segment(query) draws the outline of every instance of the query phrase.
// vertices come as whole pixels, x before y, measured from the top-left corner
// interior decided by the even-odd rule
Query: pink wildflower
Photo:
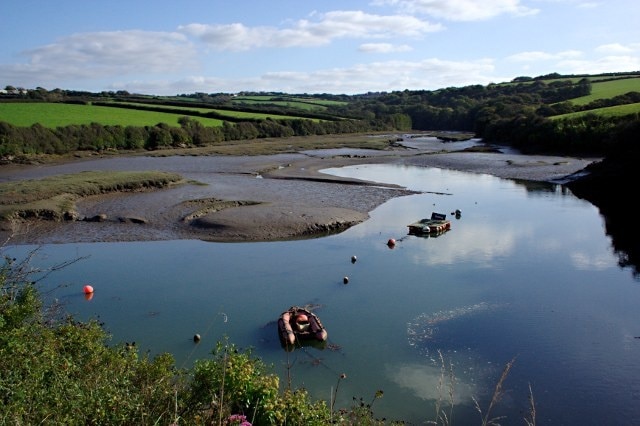
[[[246,416],[245,415],[237,414],[233,414],[228,419],[231,425],[246,426],[252,426],[252,424],[246,420]]]

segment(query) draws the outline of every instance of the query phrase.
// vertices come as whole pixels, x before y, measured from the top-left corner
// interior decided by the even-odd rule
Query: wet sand
[[[81,217],[104,216],[101,222],[75,221],[61,222],[29,221],[4,227],[0,236],[14,244],[41,244],[108,241],[135,241],[193,239],[220,242],[274,241],[317,237],[342,231],[367,219],[369,212],[392,198],[414,193],[398,186],[341,178],[321,173],[322,169],[361,164],[401,164],[425,167],[436,167],[522,180],[565,182],[568,176],[580,171],[596,159],[586,159],[546,156],[529,156],[496,152],[464,152],[465,144],[455,143],[420,144],[408,142],[405,146],[383,151],[344,149],[309,151],[287,154],[252,156],[161,157],[155,158],[137,156],[86,160],[57,165],[12,167],[0,170],[0,180],[30,179],[61,173],[71,173],[89,169],[116,169],[129,170],[150,169],[181,173],[186,179],[199,182],[185,184],[175,188],[143,193],[119,193],[85,198],[76,204]]]

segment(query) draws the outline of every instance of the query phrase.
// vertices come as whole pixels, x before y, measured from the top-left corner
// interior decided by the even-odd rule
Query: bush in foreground
[[[79,322],[60,313],[59,305],[45,306],[33,277],[43,272],[31,269],[28,262],[33,253],[23,262],[5,256],[0,269],[0,398],[0,424],[76,424],[197,425],[270,425],[385,424],[374,419],[370,405],[356,404],[353,409],[333,413],[324,401],[312,401],[304,389],[280,391],[278,376],[269,373],[261,360],[253,356],[250,350],[241,351],[227,341],[218,342],[210,359],[197,361],[192,369],[177,369],[172,355],[163,354],[153,358],[139,355],[134,345],[108,345],[110,337],[97,321]],[[54,270],[65,265],[56,265]]]
[[[134,344],[108,345],[110,337],[97,321],[79,322],[64,314],[56,303],[45,305],[33,277],[43,277],[80,259],[53,266],[49,271],[33,270],[29,264],[35,249],[22,262],[6,256],[0,262],[0,405],[0,424],[110,425],[115,424],[156,425],[313,425],[366,425],[405,424],[375,418],[371,406],[384,392],[376,391],[370,404],[354,398],[353,407],[335,410],[334,404],[340,381],[347,377],[343,373],[339,378],[329,407],[325,401],[313,401],[304,388],[280,390],[279,376],[269,372],[266,365],[249,350],[240,350],[225,339],[217,344],[210,359],[198,360],[191,369],[176,369],[173,356],[165,353],[153,358],[139,355]],[[441,355],[443,367],[440,392],[448,397],[436,401],[436,420],[427,424],[450,425],[453,414],[453,391],[455,380],[452,367],[447,368]],[[513,360],[506,365],[497,384],[488,408],[483,412],[478,401],[474,400],[482,425],[496,425],[503,417],[492,417],[492,412],[502,395],[504,382],[513,364]],[[530,389],[530,408],[524,421],[529,426],[535,425],[535,403]]]

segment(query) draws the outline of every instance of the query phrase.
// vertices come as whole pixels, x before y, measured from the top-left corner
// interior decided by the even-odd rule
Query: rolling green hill
[[[47,128],[96,123],[104,125],[138,126],[142,127],[155,125],[159,123],[165,123],[171,126],[179,126],[178,119],[184,115],[130,109],[114,108],[90,105],[36,102],[23,103],[19,102],[4,103],[0,102],[0,116],[2,121],[21,127],[28,127],[38,123]],[[215,127],[222,126],[223,121],[218,119],[195,117],[193,118],[207,126]]]
[[[133,94],[124,91],[92,93],[58,89],[51,91],[42,88],[12,93],[7,89],[0,97],[0,154],[13,155],[17,153],[58,152],[67,149],[143,148],[203,146],[221,142],[282,137],[374,132],[453,131],[471,132],[488,142],[513,145],[523,150],[599,154],[606,146],[602,143],[615,127],[622,141],[626,122],[637,120],[640,112],[640,71],[594,75],[562,75],[555,73],[537,77],[518,77],[507,83],[450,87],[432,91],[424,90],[385,92],[369,92],[358,95],[317,95],[254,92],[230,93],[197,93],[172,96]],[[36,123],[51,130],[50,134],[37,127]]]
[[[258,95],[235,96],[232,100],[233,105],[250,105],[255,106],[266,105],[270,105],[292,109],[297,109],[305,111],[325,111],[328,107],[337,106],[343,106],[348,104],[348,102],[313,98],[306,97]]]
[[[582,111],[558,115],[550,117],[549,118],[553,120],[574,118],[584,116],[588,114],[596,114],[605,117],[615,117],[624,116],[635,113],[640,114],[640,103],[632,103],[634,104],[619,105],[608,107],[599,108],[591,110]]]
[[[623,95],[629,92],[640,92],[640,77],[634,76],[629,78],[625,78],[603,81],[596,81],[592,83],[592,92],[590,95],[572,99],[571,102],[576,105],[585,105],[595,100],[612,98],[616,96]]]

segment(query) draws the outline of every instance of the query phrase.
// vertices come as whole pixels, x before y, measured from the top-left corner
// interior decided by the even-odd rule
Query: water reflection
[[[452,397],[453,403],[457,405],[470,400],[473,396],[478,395],[478,388],[477,384],[459,379],[453,384],[449,384],[448,377],[449,372],[436,365],[403,363],[398,365],[387,366],[386,371],[392,381],[402,388],[407,388],[417,398],[424,400],[441,400],[445,406],[448,406]],[[450,396],[449,389],[450,385],[455,386],[455,393]]]
[[[480,302],[472,305],[454,308],[433,313],[422,313],[408,323],[407,330],[409,345],[416,348],[420,352],[427,356],[434,357],[433,346],[438,347],[437,334],[438,329],[446,322],[459,319],[463,317],[474,315],[494,309],[498,306],[484,302]],[[432,351],[428,351],[431,345]]]
[[[341,383],[337,406],[349,406],[354,398],[367,397],[380,388],[385,396],[374,404],[376,416],[419,423],[433,419],[434,404],[443,391],[439,385],[442,372],[440,353],[455,375],[456,424],[479,423],[472,396],[486,406],[504,365],[515,357],[517,361],[505,384],[509,393],[495,413],[508,416],[504,424],[520,424],[531,384],[539,409],[538,424],[631,424],[640,414],[637,402],[640,351],[637,283],[618,265],[600,215],[592,204],[569,195],[557,185],[524,183],[452,171],[380,165],[351,167],[329,171],[340,175],[402,185],[422,193],[394,199],[371,212],[371,219],[338,235],[313,240],[269,243],[216,244],[199,241],[174,241],[53,245],[43,247],[43,264],[86,255],[91,257],[47,278],[50,287],[65,283],[54,295],[80,318],[100,317],[117,342],[135,341],[141,351],[172,352],[180,367],[208,355],[216,340],[226,336],[241,347],[249,347],[284,378],[289,365],[294,386],[304,386],[316,398],[326,398],[342,372],[349,378]],[[310,347],[286,353],[280,345],[275,320],[288,306],[313,304],[330,334],[326,349]],[[448,214],[453,229],[433,239],[409,235],[407,225],[436,211]],[[89,281],[96,291],[90,302],[84,299],[81,288]],[[393,251],[386,244],[389,238],[397,240]],[[199,344],[192,342],[195,332],[203,336]],[[450,215],[460,209],[460,220]]]

